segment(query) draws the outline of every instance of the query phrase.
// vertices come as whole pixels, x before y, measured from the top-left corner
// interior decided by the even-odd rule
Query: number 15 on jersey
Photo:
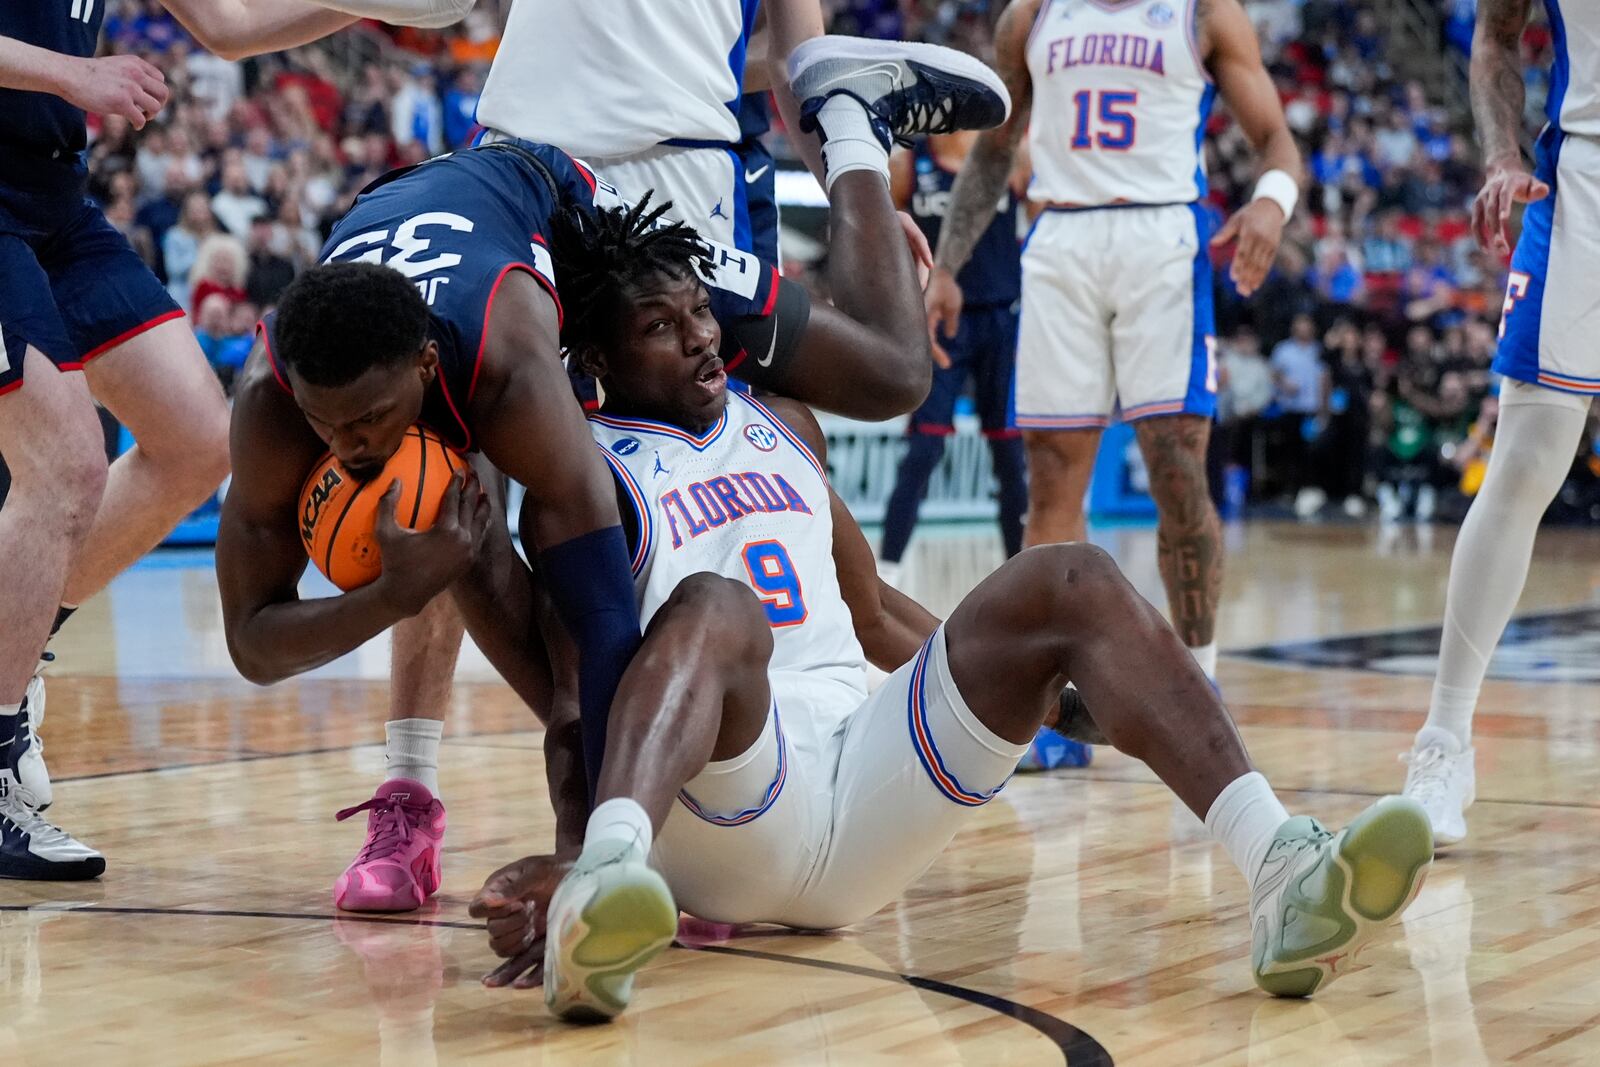
[[[1073,94],[1074,116],[1074,133],[1069,143],[1072,150],[1087,150],[1095,148],[1113,151],[1125,151],[1132,147],[1136,138],[1136,117],[1131,109],[1139,102],[1137,91],[1083,90]]]

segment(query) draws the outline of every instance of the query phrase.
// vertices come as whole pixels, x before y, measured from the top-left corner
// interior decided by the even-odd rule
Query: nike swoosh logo
[[[775,323],[766,356],[757,360],[758,365],[765,367],[770,366],[774,357],[776,341],[778,331]]]
[[[1275,891],[1289,876],[1291,865],[1289,855],[1279,855],[1268,859],[1263,863],[1260,876],[1252,893],[1251,907],[1252,913],[1259,908],[1261,902]]]
[[[745,178],[748,183],[752,183],[758,180],[761,176],[765,174],[770,167],[770,163],[761,167],[754,171],[745,171]]]

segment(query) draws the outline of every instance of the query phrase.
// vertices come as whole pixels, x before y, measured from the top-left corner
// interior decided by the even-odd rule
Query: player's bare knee
[[[81,437],[63,442],[53,453],[48,465],[32,470],[13,468],[13,494],[34,501],[39,523],[48,527],[57,535],[76,542],[86,536],[97,513],[107,480],[108,464],[102,446],[102,438],[97,434],[87,439]]]
[[[1102,625],[1106,616],[1101,612],[1117,610],[1132,591],[1132,587],[1110,554],[1099,546],[1086,542],[1068,542],[1034,547],[1017,558],[1027,558],[1037,572],[1028,578],[1036,587],[1047,591],[1051,607],[1052,626],[1069,631],[1075,622],[1088,626]]]
[[[772,653],[772,636],[759,600],[745,584],[708,572],[689,575],[678,584],[661,611],[676,622],[686,623],[681,632],[701,647],[702,652],[718,655],[738,664],[754,662],[765,664]]]

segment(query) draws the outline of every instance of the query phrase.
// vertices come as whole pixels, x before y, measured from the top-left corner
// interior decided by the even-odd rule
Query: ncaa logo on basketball
[[[323,475],[319,483],[312,488],[305,502],[302,518],[301,533],[303,539],[308,545],[312,542],[319,514],[335,490],[344,482],[336,468],[330,466]]]
[[[760,451],[769,452],[777,446],[777,436],[772,429],[762,424],[753,424],[746,427],[743,432],[747,440]]]
[[[1146,13],[1146,19],[1152,27],[1160,28],[1170,25],[1176,16],[1172,7],[1163,1],[1152,6]]]
[[[618,440],[611,447],[612,451],[618,455],[625,456],[633,454],[640,449],[641,443],[637,438],[627,437]]]

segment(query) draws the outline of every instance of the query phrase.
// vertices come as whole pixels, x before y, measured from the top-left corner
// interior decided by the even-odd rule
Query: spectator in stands
[[[267,210],[267,202],[252,191],[242,154],[237,150],[230,150],[223,160],[221,175],[221,187],[211,200],[212,212],[227,232],[241,238],[247,235],[253,220]]]
[[[1362,487],[1366,470],[1374,378],[1365,356],[1363,335],[1350,318],[1340,317],[1324,336],[1324,349],[1327,360],[1326,424],[1313,449],[1312,464],[1317,473],[1318,485],[1328,498],[1340,501],[1345,515],[1354,518],[1364,515],[1367,509]]]
[[[180,305],[187,308],[194,308],[190,298],[190,275],[196,261],[202,243],[218,230],[210,205],[210,198],[201,190],[195,189],[185,194],[178,223],[168,229],[161,242],[162,259],[166,270],[168,290]]]
[[[207,237],[201,242],[196,254],[195,265],[190,274],[191,285],[190,308],[199,308],[210,294],[217,293],[227,298],[230,307],[245,300],[246,294],[243,285],[247,263],[247,255],[243,243],[229,234],[218,232]]]
[[[275,306],[279,297],[298,272],[295,263],[281,252],[280,230],[271,215],[261,214],[252,222],[248,242],[248,264],[246,272],[245,295],[250,302],[265,310]]]
[[[413,162],[441,153],[445,150],[443,109],[439,99],[432,65],[418,61],[409,67],[396,66],[392,75],[392,97],[390,121],[391,136],[402,157]]]
[[[1262,414],[1273,401],[1276,390],[1273,372],[1261,350],[1258,334],[1249,324],[1240,324],[1220,346],[1216,421],[1208,447],[1208,478],[1219,512],[1227,514],[1237,509],[1225,498],[1230,477],[1240,477],[1247,488],[1251,483],[1254,464],[1254,445]],[[1242,474],[1232,475],[1228,468],[1237,468]]]
[[[1274,458],[1280,461],[1285,481],[1283,488],[1296,494],[1296,513],[1313,513],[1320,508],[1319,491],[1311,483],[1307,462],[1308,446],[1317,419],[1324,414],[1327,398],[1327,375],[1313,317],[1307,313],[1294,317],[1290,336],[1274,346],[1270,360],[1275,387],[1274,410],[1270,439]]]

